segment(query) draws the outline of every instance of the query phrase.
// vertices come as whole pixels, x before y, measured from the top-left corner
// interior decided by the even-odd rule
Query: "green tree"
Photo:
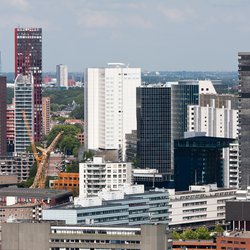
[[[219,224],[217,224],[214,229],[214,230],[218,235],[222,235],[224,231],[223,227]]]
[[[186,240],[193,239],[197,239],[197,235],[196,231],[193,231],[192,229],[188,229],[186,230],[180,235],[181,239]]]
[[[70,117],[77,119],[84,119],[84,110],[83,105],[81,105],[77,106],[70,114]]]
[[[181,239],[181,236],[178,232],[174,231],[173,230],[172,235],[173,240],[177,240]]]
[[[197,233],[197,235],[198,239],[202,240],[206,240],[211,239],[211,236],[209,230],[205,227],[199,227],[201,228],[197,228],[195,232]]]

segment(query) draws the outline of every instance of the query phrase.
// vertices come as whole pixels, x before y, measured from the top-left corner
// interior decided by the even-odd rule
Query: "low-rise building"
[[[169,226],[172,228],[207,225],[214,225],[217,223],[225,223],[225,209],[226,201],[235,199],[237,189],[233,189],[217,188],[216,184],[212,185],[196,186],[190,186],[190,191],[179,192],[175,192],[175,190],[169,190]]]
[[[50,187],[54,189],[61,189],[74,192],[75,193],[79,193],[79,173],[66,173],[62,172],[58,174],[58,179],[56,180],[50,180]]]
[[[168,193],[163,190],[159,191],[144,192],[143,186],[131,186],[119,191],[114,191],[106,190],[100,193],[98,197],[81,198],[75,199],[75,205],[59,206],[43,210],[43,220],[65,220],[67,224],[104,225],[138,225],[150,223],[158,223],[168,225]]]
[[[164,225],[143,225],[136,227],[128,227],[124,226],[120,227],[96,227],[55,225],[48,223],[4,223],[2,226],[2,249],[5,250],[9,249],[16,250],[22,249],[51,250],[58,250],[73,249],[77,250],[84,249],[107,249],[114,250],[118,249],[129,250],[133,249],[140,250],[157,250],[170,249],[166,229]]]

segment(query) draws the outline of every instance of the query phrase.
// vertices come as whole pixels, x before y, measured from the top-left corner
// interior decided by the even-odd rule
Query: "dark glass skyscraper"
[[[0,76],[0,156],[5,156],[7,152],[6,132],[6,121],[7,99],[7,92],[6,81],[6,77],[2,76]]]
[[[165,87],[156,85],[154,86],[137,88],[137,136],[138,140],[137,149],[137,155],[140,168],[146,169],[147,168],[156,169],[164,176],[161,183],[155,183],[156,186],[160,187],[166,186],[166,181],[170,180],[172,175],[171,162],[171,88],[166,86]]]
[[[37,143],[41,140],[42,134],[42,95],[41,91],[42,83],[42,28],[15,28],[15,77],[19,74],[27,75],[30,72],[32,72],[34,80],[34,139]]]
[[[240,128],[239,135],[239,156],[241,176],[241,182],[240,186],[245,189],[246,187],[250,185],[250,52],[241,52],[238,54],[239,58],[239,63],[238,67],[239,75],[239,124]]]

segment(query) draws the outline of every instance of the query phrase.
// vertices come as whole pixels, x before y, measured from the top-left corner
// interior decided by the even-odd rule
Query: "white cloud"
[[[29,7],[29,3],[28,0],[4,0],[5,4],[15,7],[17,9],[24,10],[28,10],[30,6]]]

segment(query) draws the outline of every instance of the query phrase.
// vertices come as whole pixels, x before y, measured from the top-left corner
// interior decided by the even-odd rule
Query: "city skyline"
[[[187,2],[182,0],[172,2],[160,0],[154,1],[115,1],[101,2],[94,0],[77,1],[61,0],[46,1],[28,0],[1,0],[0,49],[2,53],[2,66],[3,72],[14,72],[14,38],[13,31],[15,27],[43,27],[44,63],[44,71],[54,71],[55,65],[63,63],[68,65],[69,71],[82,72],[85,68],[104,65],[109,62],[124,62],[133,67],[140,67],[144,70],[164,70],[173,71],[177,70],[200,71],[237,71],[237,51],[248,51],[249,29],[248,11],[250,7],[250,3],[245,0],[234,1],[230,0],[217,1],[213,0],[203,1],[191,0]]]

